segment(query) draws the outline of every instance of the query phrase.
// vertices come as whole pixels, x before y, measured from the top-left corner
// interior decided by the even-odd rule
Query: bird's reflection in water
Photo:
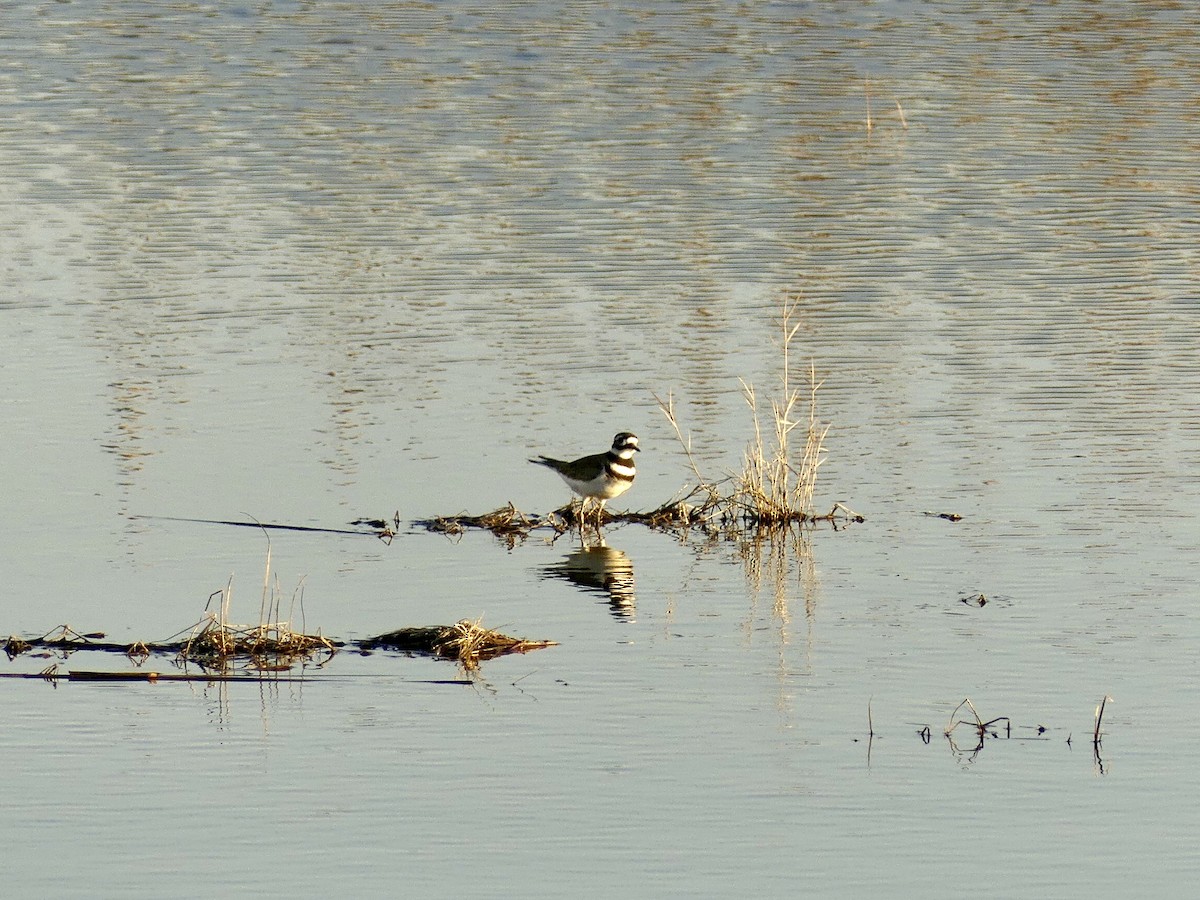
[[[562,561],[546,567],[544,571],[546,576],[563,578],[586,590],[601,593],[607,596],[613,615],[618,619],[632,621],[636,611],[633,564],[625,552],[608,546],[602,541],[593,546],[584,546],[567,555]]]

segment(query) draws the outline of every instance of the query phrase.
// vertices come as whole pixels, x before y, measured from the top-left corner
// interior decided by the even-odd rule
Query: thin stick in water
[[[1103,716],[1107,702],[1113,701],[1109,695],[1105,695],[1101,702],[1097,707],[1095,713],[1095,725],[1093,739],[1094,746],[1099,746],[1101,742],[1101,728]]]

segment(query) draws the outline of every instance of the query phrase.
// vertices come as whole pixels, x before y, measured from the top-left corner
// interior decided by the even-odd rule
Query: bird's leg
[[[577,515],[577,525],[580,531],[581,539],[583,531],[585,519],[585,511],[588,497],[580,496],[579,509]]]

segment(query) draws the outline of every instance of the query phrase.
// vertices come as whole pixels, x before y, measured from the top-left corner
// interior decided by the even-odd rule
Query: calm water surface
[[[0,407],[5,429],[2,628],[34,636],[62,623],[124,640],[165,638],[192,624],[233,573],[235,614],[255,618],[267,541],[257,531],[143,517],[258,518],[327,528],[398,511],[406,527],[391,545],[350,536],[273,532],[272,564],[287,597],[302,586],[304,624],[341,638],[471,618],[560,647],[489,663],[471,686],[431,683],[457,674],[436,660],[343,654],[304,681],[110,686],[3,680],[6,891],[61,896],[264,894],[611,896],[941,896],[973,887],[1001,896],[1120,896],[1169,893],[1198,876],[1194,716],[1200,628],[1195,617],[1200,388],[1199,21],[1187,5],[1066,2],[1000,10],[990,4],[528,4],[491,10],[464,4],[11,4],[0,27]],[[419,518],[504,505],[540,512],[565,502],[564,486],[525,458],[598,452],[624,428],[642,436],[638,485],[615,505],[651,509],[688,481],[687,465],[652,396],[673,390],[699,460],[715,474],[736,465],[753,429],[737,378],[771,392],[779,371],[777,310],[785,296],[800,297],[797,367],[817,366],[820,416],[831,424],[817,505],[845,501],[868,520],[844,531],[821,527],[784,546],[684,541],[632,527],[611,529],[603,555],[536,538],[510,549],[483,534],[452,541],[406,525]],[[1013,727],[978,750],[968,732],[942,733],[962,698]],[[1091,748],[1094,706],[1111,693],[1100,757]],[[53,660],[23,656],[6,670],[35,673]],[[124,668],[77,654],[64,668]]]

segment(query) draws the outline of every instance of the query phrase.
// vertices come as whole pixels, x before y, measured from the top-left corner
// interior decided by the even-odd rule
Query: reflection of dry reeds
[[[866,119],[865,124],[868,137],[873,132],[875,125],[872,107],[872,97],[870,79],[864,79],[864,90],[866,102]],[[893,97],[901,125],[904,130],[908,129],[908,121],[900,101],[897,97]]]
[[[818,589],[816,570],[808,534],[802,528],[790,527],[760,528],[744,532],[737,540],[736,549],[755,601],[765,593],[772,598],[772,615],[783,626],[787,625],[792,615],[789,598],[793,595],[793,585],[799,584],[804,604],[803,614],[811,620]]]

